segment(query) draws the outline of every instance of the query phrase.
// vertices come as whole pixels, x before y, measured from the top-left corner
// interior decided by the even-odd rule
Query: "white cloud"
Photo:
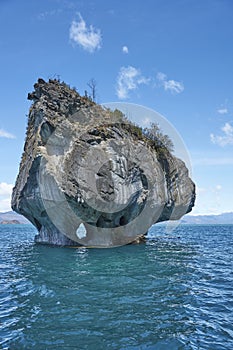
[[[218,113],[223,115],[228,113],[228,109],[226,108],[221,108],[217,110]]]
[[[164,89],[167,91],[168,90],[172,92],[173,93],[177,93],[177,94],[181,93],[184,89],[184,87],[182,83],[177,81],[171,80],[169,80],[164,82]]]
[[[223,147],[227,145],[233,145],[233,127],[230,123],[226,122],[224,126],[220,129],[223,131],[223,135],[218,135],[210,134],[210,136],[211,142],[220,146]]]
[[[83,19],[81,15],[82,14],[78,14],[79,18],[78,22],[74,20],[71,25],[70,30],[69,36],[71,40],[75,43],[79,45],[85,50],[91,53],[92,53],[96,50],[101,48],[101,44],[102,40],[101,32],[100,30],[95,28],[91,25],[87,27],[86,23]]]
[[[127,67],[121,67],[118,75],[117,80],[116,92],[119,99],[124,99],[128,98],[128,92],[137,89],[139,85],[148,83],[149,79],[147,79],[141,74],[140,70],[135,68],[136,67],[129,66]]]
[[[222,190],[222,186],[220,185],[216,185],[215,190],[217,191],[221,191]]]
[[[11,198],[7,198],[5,199],[0,199],[0,212],[7,212],[12,210],[11,207]]]
[[[165,81],[167,78],[166,74],[162,73],[163,72],[158,72],[156,77],[158,77],[156,78],[160,81]]]
[[[49,16],[54,16],[59,14],[62,13],[62,9],[56,9],[49,11],[45,11],[38,14],[37,18],[39,19],[37,20],[41,20],[41,21],[46,19]]]
[[[233,134],[233,128],[229,123],[225,123],[224,127],[222,129],[225,134],[229,136],[232,136]]]
[[[0,184],[0,196],[10,196],[12,192],[13,186],[12,184],[8,184],[4,182],[3,182],[1,183]]]
[[[123,46],[122,48],[122,52],[126,54],[130,53],[129,52],[129,51],[127,46]]]
[[[0,137],[12,139],[16,138],[15,137],[14,135],[2,129],[0,129]]]
[[[11,200],[11,195],[13,187],[13,185],[12,184],[8,184],[4,182],[0,183],[0,212],[3,212],[11,210],[11,204],[10,206]]]
[[[171,91],[169,92],[178,94],[184,91],[184,86],[182,82],[180,82],[173,80],[168,80],[166,74],[162,73],[163,72],[158,72],[157,75],[157,79],[162,86],[163,86],[165,91]]]

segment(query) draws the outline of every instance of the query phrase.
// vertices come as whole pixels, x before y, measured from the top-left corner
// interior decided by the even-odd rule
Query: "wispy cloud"
[[[11,198],[8,198],[4,199],[0,199],[0,212],[6,212],[11,210]]]
[[[196,186],[196,190],[197,194],[201,194],[206,192],[208,190],[205,188],[201,188],[203,187]]]
[[[228,109],[226,108],[220,108],[216,111],[220,114],[223,115],[228,113]]]
[[[79,18],[79,21],[72,21],[69,34],[71,41],[80,46],[85,50],[91,53],[101,48],[102,38],[101,32],[100,29],[96,29],[91,25],[88,27],[85,22],[81,15],[82,14],[78,14]]]
[[[233,145],[233,127],[230,123],[226,122],[224,126],[221,129],[223,133],[223,135],[215,135],[211,133],[210,136],[211,142],[218,145],[222,147],[229,145]]]
[[[53,9],[55,10],[46,11],[42,12],[37,15],[37,19],[42,21],[44,20],[48,17],[57,15],[61,13],[62,13],[62,9]]]
[[[195,152],[197,151],[192,151],[190,152],[193,166],[224,166],[233,165],[233,156],[231,152],[230,153],[228,152],[223,154],[221,149],[216,150],[215,148],[212,152],[207,152],[206,150]]]
[[[196,189],[197,196],[194,209],[190,214],[193,215],[206,215],[219,214],[223,211],[222,208],[222,203],[221,198],[223,191],[224,190],[222,185],[220,184],[213,184],[205,188],[201,188],[197,186]]]
[[[184,91],[184,86],[182,82],[180,82],[173,80],[169,80],[167,77],[167,75],[161,72],[159,72],[156,77],[159,82],[159,84],[163,87],[165,91],[169,91],[172,93],[178,94]]]
[[[0,196],[10,196],[12,191],[13,186],[12,184],[8,184],[5,182],[1,182],[0,185]]]
[[[119,73],[118,72],[116,91],[117,95],[119,99],[125,99],[129,97],[129,92],[137,89],[139,85],[144,84],[146,84],[150,81],[141,74],[140,70],[134,67],[130,66],[127,67],[121,67]]]
[[[13,139],[16,137],[14,135],[2,129],[0,129],[0,137],[11,139]]]
[[[182,83],[177,81],[171,80],[169,80],[164,82],[164,89],[172,92],[173,93],[177,93],[177,94],[181,93],[184,89],[184,87]]]
[[[222,185],[216,185],[215,189],[215,193],[217,190],[217,192],[222,190]]]
[[[202,157],[200,158],[194,158],[192,161],[192,165],[195,166],[210,166],[227,165],[233,165],[233,157]]]
[[[129,50],[127,46],[123,46],[122,48],[122,52],[126,54],[130,53],[129,52]]]
[[[162,82],[166,80],[167,78],[166,74],[162,73],[163,72],[158,72],[156,77],[157,77],[158,80]]]
[[[0,184],[0,212],[8,211],[11,210],[10,201],[11,203],[11,195],[13,187],[13,185],[12,184],[8,184],[4,182],[3,182],[1,183]]]

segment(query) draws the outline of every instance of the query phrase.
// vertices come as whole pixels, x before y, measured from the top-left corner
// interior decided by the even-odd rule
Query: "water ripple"
[[[10,226],[1,227],[0,254],[0,349],[52,349],[164,349],[168,350],[179,349],[189,349],[230,350],[233,346],[233,226],[179,226],[173,236],[167,236],[162,226],[153,228],[148,242],[144,245],[98,250],[58,248],[34,245],[33,238],[35,232],[32,226]]]

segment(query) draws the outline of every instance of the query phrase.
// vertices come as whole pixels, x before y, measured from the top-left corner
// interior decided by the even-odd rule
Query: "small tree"
[[[168,135],[162,133],[157,123],[151,123],[151,126],[148,128],[144,128],[143,133],[146,137],[154,142],[155,142],[156,146],[163,148],[165,148],[169,151],[172,152],[174,149],[174,145],[172,141]]]
[[[90,96],[93,102],[94,101],[95,103],[96,99],[96,86],[97,84],[94,78],[92,78],[87,84],[91,91],[90,92]]]
[[[154,141],[158,141],[158,136],[160,132],[160,130],[158,124],[154,123],[151,123],[151,126],[148,128],[144,128],[143,132],[146,137]]]

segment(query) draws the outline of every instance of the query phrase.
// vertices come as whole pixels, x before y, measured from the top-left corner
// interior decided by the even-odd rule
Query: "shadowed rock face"
[[[37,227],[38,231],[36,242],[60,245],[79,245],[101,247],[117,246],[130,243],[144,236],[152,224],[166,220],[177,220],[192,209],[195,199],[195,186],[189,177],[187,168],[181,160],[171,155],[167,149],[154,147],[138,130],[135,126],[123,119],[121,115],[105,109],[71,89],[66,84],[54,80],[47,82],[40,78],[34,86],[35,91],[27,96],[33,103],[30,109],[26,139],[19,172],[12,196],[12,209],[23,215]]]

